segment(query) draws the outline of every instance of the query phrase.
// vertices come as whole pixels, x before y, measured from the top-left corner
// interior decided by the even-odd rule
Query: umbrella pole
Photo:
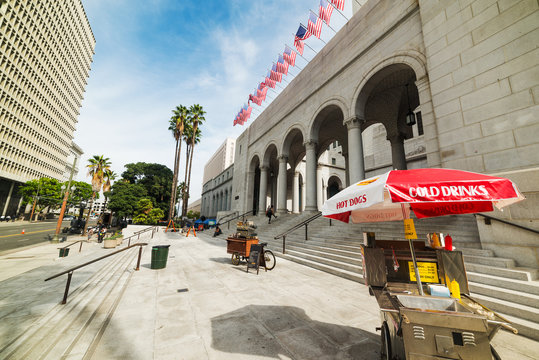
[[[415,273],[416,280],[418,287],[420,295],[423,296],[424,294],[418,268],[412,239],[408,239],[411,252],[412,259]]]

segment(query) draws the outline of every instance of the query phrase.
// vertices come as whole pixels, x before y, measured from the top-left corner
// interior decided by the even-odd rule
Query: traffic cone
[[[25,234],[25,229],[22,229],[22,230],[21,234]]]

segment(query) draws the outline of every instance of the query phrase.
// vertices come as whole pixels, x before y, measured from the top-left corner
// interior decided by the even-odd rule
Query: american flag
[[[319,11],[319,17],[329,25],[333,9],[333,6],[330,5],[327,0],[320,0]]]
[[[255,91],[257,95],[257,97],[261,99],[261,100],[265,100],[268,88],[267,87],[263,87],[261,90],[260,88]]]
[[[295,66],[296,52],[286,45],[285,48],[283,55],[284,60],[289,64],[293,66]]]
[[[294,45],[297,49],[302,56],[304,48],[304,44],[303,41],[309,37],[310,37],[311,33],[307,31],[307,28],[301,24],[300,25],[297,32],[295,36]]]
[[[274,64],[271,70],[270,75],[270,79],[275,80],[273,81],[281,82],[282,80],[282,74],[277,71],[276,66],[275,64]]]
[[[276,65],[277,72],[287,75],[288,71],[288,63],[284,61],[284,59],[282,55],[279,55],[278,61]]]
[[[331,1],[335,6],[338,9],[342,11],[344,10],[344,6],[345,0],[331,0]]]
[[[320,38],[321,34],[322,24],[322,20],[315,14],[311,12],[309,18],[307,31],[318,38]]]
[[[270,78],[270,72],[268,72],[268,74],[266,78],[265,79],[264,84],[269,87],[271,88],[275,88],[276,84],[276,82]]]

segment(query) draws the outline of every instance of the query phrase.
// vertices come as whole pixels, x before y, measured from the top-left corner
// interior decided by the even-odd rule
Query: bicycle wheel
[[[272,270],[275,266],[276,262],[276,259],[273,253],[269,250],[265,250],[264,253],[264,257],[266,265],[266,269],[268,270]]]
[[[231,261],[233,265],[238,265],[240,262],[240,257],[239,253],[234,253],[233,255],[232,253]]]

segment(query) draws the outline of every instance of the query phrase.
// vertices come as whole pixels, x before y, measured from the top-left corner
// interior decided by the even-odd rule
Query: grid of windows
[[[95,46],[95,40],[82,5],[81,0],[9,0],[0,2],[0,173],[5,177],[20,181],[25,181],[38,177],[62,178],[72,144],[73,135],[88,78]]]

